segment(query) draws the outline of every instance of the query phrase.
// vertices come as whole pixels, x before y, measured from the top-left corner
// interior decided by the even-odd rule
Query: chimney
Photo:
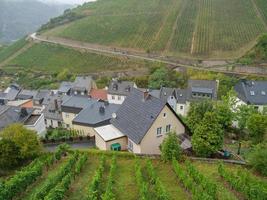
[[[99,113],[104,114],[105,112],[105,107],[104,106],[100,106],[99,109]]]
[[[143,101],[146,101],[147,99],[150,95],[148,90],[146,90],[143,94]]]
[[[21,117],[25,117],[29,114],[28,113],[27,109],[23,107],[22,109],[21,107],[20,114]]]
[[[56,110],[60,109],[59,108],[57,99],[54,100],[55,110]]]

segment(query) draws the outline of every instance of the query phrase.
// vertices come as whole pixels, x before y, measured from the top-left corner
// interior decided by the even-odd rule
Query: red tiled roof
[[[90,94],[91,98],[96,99],[107,100],[107,90],[101,89],[91,89],[91,90]]]

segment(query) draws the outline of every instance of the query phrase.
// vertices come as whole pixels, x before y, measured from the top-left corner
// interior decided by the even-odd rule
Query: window
[[[166,126],[166,133],[169,133],[171,130],[171,125],[170,124]]]
[[[165,113],[163,113],[163,117],[166,118],[167,114]]]
[[[65,113],[65,117],[68,118],[69,118],[69,114],[67,113]]]
[[[47,119],[45,119],[45,125],[47,125]]]
[[[133,151],[133,144],[129,139],[128,142],[128,150]]]
[[[263,91],[260,93],[265,96],[267,94],[265,93],[267,92]]]
[[[160,128],[157,128],[157,136],[161,136],[162,134],[162,127],[158,127]]]
[[[254,91],[250,91],[251,96],[254,96],[255,94],[255,92]]]
[[[180,110],[183,110],[183,106],[180,106]]]
[[[118,100],[121,100],[121,96],[118,96]]]
[[[112,100],[115,100],[115,96],[112,95]]]

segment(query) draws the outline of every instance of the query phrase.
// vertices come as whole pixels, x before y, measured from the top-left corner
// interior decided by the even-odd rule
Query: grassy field
[[[128,60],[126,57],[116,57],[101,55],[85,52],[78,51],[57,45],[48,44],[42,43],[44,44],[35,44],[24,52],[9,62],[8,66],[5,67],[5,69],[10,69],[14,68],[14,70],[19,69],[29,69],[34,71],[41,72],[52,73],[59,72],[66,68],[71,72],[76,74],[87,73],[94,73],[121,70],[138,70],[147,68],[149,66],[145,62]]]
[[[116,200],[135,200],[140,199],[140,193],[136,178],[136,170],[135,166],[136,162],[136,158],[130,154],[119,153],[116,157],[116,167],[113,185],[113,191]],[[87,200],[88,189],[100,164],[101,151],[91,150],[87,153],[88,158],[83,166],[81,171],[71,183],[70,187],[65,193],[65,200]],[[185,189],[182,181],[178,177],[171,163],[165,163],[157,159],[152,160],[152,165],[158,178],[159,178],[169,197],[174,200],[187,200],[192,199],[192,191]],[[243,195],[231,188],[225,180],[219,175],[218,170],[219,164],[197,161],[192,162],[192,164],[202,175],[217,185],[217,200],[232,200],[243,199]],[[36,182],[29,186],[22,194],[18,195],[16,199],[25,200],[31,199],[31,196],[39,189],[43,187],[43,185],[48,177],[53,177],[58,172],[60,168],[68,162],[69,158],[65,157],[55,163],[44,172],[42,176],[37,179]],[[143,158],[139,159],[140,163],[143,180],[148,184],[148,192],[149,199],[156,199],[156,189],[150,179],[149,169],[147,167],[147,159]],[[111,165],[112,153],[105,154],[106,160],[104,167],[103,176],[101,176],[100,189],[100,193],[103,194],[106,188]],[[237,172],[242,167],[235,165],[225,164],[225,168],[231,172]],[[266,182],[266,179],[255,175],[249,171],[250,175],[261,181]],[[188,171],[188,166],[184,163],[179,163],[184,171]]]
[[[266,32],[266,27],[264,24],[267,14],[266,1],[262,0],[149,0],[145,1],[131,0],[126,2],[122,0],[103,0],[92,3],[89,3],[74,10],[74,12],[86,13],[86,17],[48,31],[44,34],[104,45],[115,47],[122,47],[147,52],[154,52],[170,56],[209,58],[231,58],[241,56],[255,44],[256,40],[262,33]]]

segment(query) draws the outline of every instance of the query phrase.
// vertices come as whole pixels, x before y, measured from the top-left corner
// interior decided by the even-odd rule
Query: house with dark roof
[[[110,119],[112,118],[112,114],[117,112],[118,108],[119,109],[120,105],[116,104],[109,104],[108,102],[100,101],[96,101],[82,110],[73,120],[72,122],[73,126],[74,129],[79,131],[82,134],[88,136],[95,136],[95,133],[94,128],[102,126],[109,125],[110,123]]]
[[[18,100],[25,100],[32,99],[37,95],[37,91],[33,90],[28,90],[22,89],[19,93],[16,98]]]
[[[47,99],[47,103],[43,111],[45,124],[47,128],[57,128],[62,126],[63,122],[62,114],[61,110],[61,106],[63,99],[62,95],[56,94],[52,95],[51,95],[49,99]]]
[[[116,80],[115,79],[111,81],[108,87],[107,95],[108,101],[109,103],[118,104],[122,104],[123,102],[130,93],[133,88],[137,88],[136,84],[133,82],[128,81],[124,81]]]
[[[0,105],[4,105],[9,101],[14,101],[19,93],[21,89],[17,84],[11,84],[5,91],[0,93]]]
[[[208,99],[213,100],[217,100],[217,97],[218,85],[217,81],[203,80],[190,80],[189,79],[187,88],[183,89],[177,88],[171,88],[161,87],[160,90],[150,90],[149,93],[153,96],[158,98],[165,102],[166,102],[172,107],[175,112],[183,116],[186,116],[187,112],[188,112],[190,107],[190,103],[193,102],[200,101]]]
[[[67,82],[63,81],[60,85],[59,89],[58,90],[58,94],[63,95],[70,95],[71,89],[73,87],[73,83],[71,82]]]
[[[33,98],[33,104],[34,108],[43,109],[44,107],[44,102],[47,97],[48,99],[48,97],[51,93],[51,91],[49,90],[38,90],[36,95]]]
[[[39,135],[45,133],[45,128],[43,118],[43,114],[35,114],[34,109],[30,109],[13,106],[0,106],[0,131],[6,127],[12,124],[16,123],[20,123],[24,125],[28,129],[36,131]]]
[[[121,146],[121,149],[127,148],[131,152],[139,154],[160,154],[160,146],[167,134],[172,131],[176,132],[177,135],[185,135],[188,130],[186,126],[174,111],[169,104],[149,94],[149,92],[144,92],[133,88],[131,92],[127,97],[116,113],[112,114],[111,125],[110,127],[95,128],[96,134],[96,145],[100,148],[106,147],[106,149],[110,149],[114,145]],[[107,142],[112,141],[112,143],[109,143],[107,148]],[[127,144],[125,148],[125,143]]]
[[[267,81],[261,81],[245,80],[241,80],[236,84],[234,88],[237,95],[236,107],[240,106],[241,105],[250,105],[260,112],[262,112],[267,106]]]
[[[88,96],[92,88],[96,88],[96,85],[91,76],[77,76],[73,84],[72,85],[71,90],[71,94],[73,95],[77,95]]]

